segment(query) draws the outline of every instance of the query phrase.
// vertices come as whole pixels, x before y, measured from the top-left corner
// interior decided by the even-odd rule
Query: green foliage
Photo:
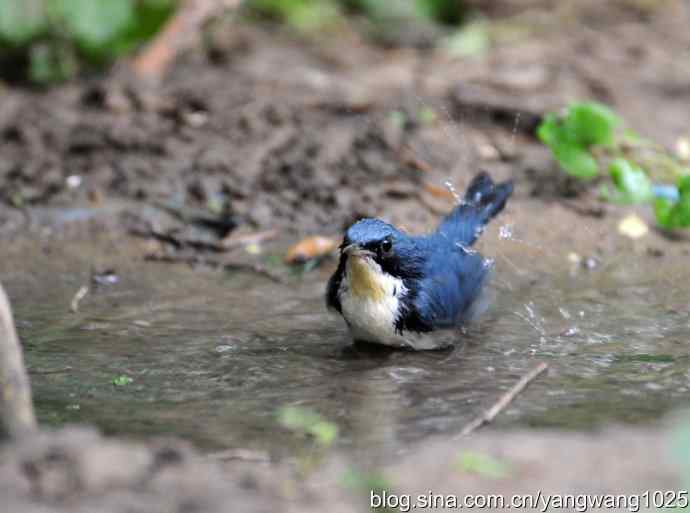
[[[336,425],[324,419],[317,413],[309,409],[295,406],[286,406],[279,411],[279,421],[282,426],[294,432],[310,436],[322,447],[330,447],[337,437],[338,429]]]
[[[19,46],[27,43],[33,38],[37,37],[45,28],[47,21],[44,2],[41,0],[0,0],[0,40],[6,44],[14,46]]]
[[[383,31],[387,33],[397,30],[404,30],[412,25],[438,24],[457,25],[463,21],[466,11],[462,1],[454,0],[281,0],[247,0],[246,5],[250,12],[285,23],[302,32],[311,32],[332,26],[343,20],[345,13],[356,13],[362,15],[376,31]]]
[[[60,0],[54,4],[56,16],[61,20],[66,30],[73,38],[78,47],[88,53],[96,56],[109,53],[109,47],[119,35],[123,34],[133,22],[135,14],[135,9],[132,0],[112,0],[97,2],[90,0]]]
[[[467,11],[467,8],[461,0],[416,0],[417,10],[431,20],[448,25],[458,25],[463,22]]]
[[[370,498],[372,493],[380,495],[384,492],[390,493],[392,489],[392,484],[384,475],[378,472],[364,471],[354,468],[349,468],[341,478],[342,485],[349,490],[361,496],[371,505]],[[378,513],[393,513],[400,510],[398,509],[393,510],[386,507],[373,508],[372,510]]]
[[[450,55],[457,57],[468,57],[480,55],[486,52],[490,48],[491,40],[487,23],[482,21],[477,21],[466,25],[447,38],[443,45]]]
[[[464,451],[459,456],[455,467],[461,472],[474,474],[491,479],[501,479],[509,476],[510,472],[510,467],[505,463],[486,454],[470,451]]]
[[[624,203],[643,203],[653,200],[653,195],[652,184],[644,170],[625,159],[621,158],[616,158],[609,166],[609,171],[612,181],[619,193],[611,199]]]
[[[690,227],[690,174],[679,178],[677,183],[677,187],[679,194],[679,198],[676,202],[665,198],[657,198],[654,204],[654,208],[657,220],[660,225],[666,229],[685,228]]]
[[[381,492],[385,490],[391,490],[392,486],[390,482],[381,473],[375,472],[364,472],[353,468],[349,468],[342,477],[342,484],[349,489],[358,492],[362,492],[368,495],[370,491]]]
[[[589,179],[598,175],[599,171],[598,164],[596,160],[586,148],[564,140],[557,140],[551,148],[555,157],[566,172],[573,176],[584,179]]]
[[[85,66],[103,65],[133,49],[154,35],[175,9],[178,0],[0,0],[0,56],[13,54],[27,63],[23,77],[39,83],[48,83],[70,78]]]
[[[620,120],[607,106],[592,102],[572,104],[568,109],[567,115],[564,119],[563,127],[567,136],[569,136],[571,141],[588,148],[594,145],[612,145],[614,138],[614,130],[620,124]]]
[[[537,136],[550,149],[564,171],[570,175],[582,179],[591,179],[598,176],[600,168],[607,165],[609,177],[614,188],[612,193],[605,184],[601,189],[603,198],[622,203],[652,203],[658,224],[667,229],[690,227],[690,170],[663,148],[640,137],[626,129],[619,137],[616,132],[622,121],[608,107],[592,102],[570,104],[562,117],[552,113],[546,115],[537,130]],[[655,186],[650,175],[655,172],[665,177],[673,176],[677,186]],[[677,188],[678,195],[668,195],[669,190],[675,193]]]
[[[335,0],[249,0],[248,5],[250,10],[261,15],[286,23],[301,31],[308,32],[323,28],[338,21],[341,15],[339,7]]]
[[[537,135],[542,142],[550,147],[556,159],[567,173],[578,178],[588,179],[597,176],[599,172],[599,167],[597,162],[590,151],[593,146],[608,146],[613,143],[615,130],[620,121],[610,109],[603,105],[596,103],[589,102],[585,103],[576,103],[569,106],[565,115],[561,117],[549,113],[538,128]]]
[[[119,387],[126,386],[134,382],[133,378],[130,377],[126,375],[119,375],[112,380],[112,384],[115,386]]]

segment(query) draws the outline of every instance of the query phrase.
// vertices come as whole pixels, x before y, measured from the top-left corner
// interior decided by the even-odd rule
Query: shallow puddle
[[[325,311],[322,295],[329,269],[313,272],[284,286],[254,275],[234,274],[135,260],[120,248],[111,253],[73,245],[51,250],[23,250],[0,266],[0,277],[11,296],[32,379],[40,421],[54,425],[77,422],[94,423],[107,433],[134,436],[169,434],[183,436],[206,448],[251,447],[278,450],[294,442],[294,437],[277,428],[276,411],[284,404],[298,404],[315,410],[340,426],[339,444],[351,451],[392,453],[431,434],[455,434],[542,359],[551,367],[496,419],[498,428],[518,425],[588,429],[612,422],[649,423],[672,408],[690,405],[690,323],[688,319],[690,271],[683,263],[640,256],[603,263],[591,270],[571,267],[566,258],[545,262],[524,254],[505,258],[496,253],[496,302],[488,314],[451,350],[422,353],[377,351],[351,346],[343,321]],[[120,282],[98,287],[85,297],[77,314],[68,312],[70,301],[81,285],[88,282],[90,266],[116,268]],[[133,382],[116,386],[112,380],[124,374]]]

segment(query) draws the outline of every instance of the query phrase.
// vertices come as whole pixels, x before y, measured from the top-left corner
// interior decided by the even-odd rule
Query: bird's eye
[[[393,244],[391,240],[389,239],[384,239],[381,243],[381,250],[383,255],[390,253],[392,249]]]

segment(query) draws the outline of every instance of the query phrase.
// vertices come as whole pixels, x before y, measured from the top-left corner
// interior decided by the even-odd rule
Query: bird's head
[[[347,270],[346,277],[353,292],[357,295],[376,299],[386,292],[386,284],[396,280],[400,282],[411,279],[415,279],[421,277],[422,258],[415,239],[399,231],[393,226],[378,219],[364,219],[355,223],[347,230],[341,248],[341,260]]]

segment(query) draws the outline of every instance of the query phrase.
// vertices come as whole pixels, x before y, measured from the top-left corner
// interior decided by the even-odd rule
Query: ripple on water
[[[373,448],[396,452],[408,442],[436,433],[456,433],[541,359],[550,363],[550,372],[532,384],[498,421],[497,426],[529,425],[581,429],[612,422],[653,422],[671,407],[689,404],[690,364],[687,346],[690,334],[687,312],[687,291],[671,284],[688,283],[690,272],[684,265],[669,270],[636,264],[633,271],[603,265],[574,277],[566,268],[549,272],[524,270],[520,275],[498,268],[498,302],[453,350],[430,353],[391,352],[351,346],[342,320],[326,312],[322,302],[323,279],[316,272],[286,288],[251,276],[220,281],[216,272],[194,272],[186,268],[151,265],[121,269],[120,281],[85,299],[79,314],[67,314],[67,304],[83,279],[84,264],[75,259],[72,268],[57,272],[44,260],[33,275],[10,273],[1,275],[15,301],[15,309],[29,367],[42,370],[32,375],[40,419],[47,423],[94,422],[108,432],[136,436],[165,433],[181,435],[209,447],[247,446],[284,447],[290,437],[276,426],[276,410],[286,403],[312,408],[340,425],[342,446],[367,453]],[[132,385],[113,386],[112,379],[123,374],[133,378]]]

